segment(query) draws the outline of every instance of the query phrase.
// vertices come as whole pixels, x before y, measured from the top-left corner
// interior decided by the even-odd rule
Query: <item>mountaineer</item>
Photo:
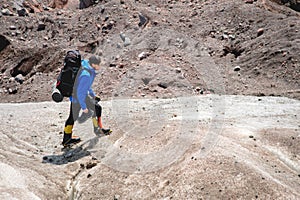
[[[96,96],[92,88],[92,85],[96,75],[96,70],[99,70],[100,68],[101,59],[97,56],[93,55],[87,60],[82,60],[81,62],[82,70],[78,73],[76,81],[73,90],[73,94],[70,98],[71,103],[69,116],[65,124],[62,145],[66,147],[67,146],[80,142],[82,140],[78,137],[71,134],[73,129],[74,123],[77,119],[82,123],[88,118],[92,116],[92,118],[94,129],[94,133],[97,135],[103,134],[107,135],[111,133],[111,130],[103,128],[101,116],[102,114],[102,108],[100,104],[99,105],[100,98]],[[80,111],[82,109],[82,114],[79,119],[78,119]]]

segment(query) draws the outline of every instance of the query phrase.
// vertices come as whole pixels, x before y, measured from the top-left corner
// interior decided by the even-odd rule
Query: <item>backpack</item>
[[[72,95],[73,91],[73,87],[75,84],[76,78],[79,71],[81,71],[81,56],[79,51],[77,50],[69,50],[71,51],[67,51],[67,53],[64,59],[64,65],[58,77],[54,89],[53,87],[52,98],[55,102],[61,102],[63,99],[63,97],[69,97]]]

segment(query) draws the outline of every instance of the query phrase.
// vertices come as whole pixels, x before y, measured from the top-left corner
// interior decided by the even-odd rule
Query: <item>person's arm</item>
[[[96,95],[95,94],[92,88],[91,87],[88,91],[90,96],[93,98],[95,98]]]
[[[77,98],[82,110],[85,110],[87,107],[85,102],[87,94],[88,94],[89,88],[89,77],[87,76],[82,76],[79,81],[77,89]]]

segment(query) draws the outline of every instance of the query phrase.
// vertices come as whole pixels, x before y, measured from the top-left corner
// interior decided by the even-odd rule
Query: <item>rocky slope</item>
[[[53,7],[53,1],[2,1],[1,8],[2,12],[0,22],[2,28],[0,34],[1,45],[0,60],[0,78],[2,102],[18,102],[50,100],[51,86],[58,73],[58,69],[62,66],[63,57],[67,49],[80,49],[83,55],[87,56],[92,53],[102,55],[103,61],[103,70],[96,81],[96,91],[105,98],[118,96],[145,97],[169,97],[187,94],[200,94],[206,91],[222,94],[275,95],[299,98],[299,42],[300,38],[299,29],[299,12],[283,5],[278,1],[235,1],[231,0],[221,1],[185,1],[99,1],[94,6],[78,11],[77,1],[71,0],[61,6]],[[292,2],[286,5],[298,5]],[[123,83],[127,84],[125,88]]]
[[[299,52],[299,0],[181,0],[177,1],[165,0],[101,0],[91,7],[79,10],[77,0],[1,0],[0,7],[0,103],[0,199],[219,199],[300,199],[299,101],[300,95],[299,81],[300,75]],[[61,150],[62,131],[69,107],[67,102],[58,103],[51,102],[51,89],[62,65],[65,52],[70,49],[79,49],[85,58],[94,53],[102,57],[102,68],[94,84],[95,90],[102,98],[104,124],[113,129],[113,134],[105,137],[94,137],[90,121],[75,125],[74,132],[84,140],[71,151]]]

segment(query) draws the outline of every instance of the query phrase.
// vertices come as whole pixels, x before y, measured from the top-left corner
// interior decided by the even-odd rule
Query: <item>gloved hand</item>
[[[97,100],[97,102],[101,101],[101,98],[100,97],[96,95],[94,98],[96,102]]]

